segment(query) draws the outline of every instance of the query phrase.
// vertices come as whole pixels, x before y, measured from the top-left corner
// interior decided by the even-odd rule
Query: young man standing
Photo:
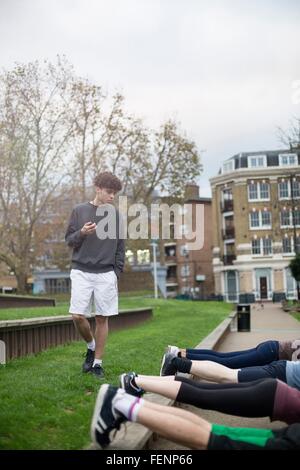
[[[82,337],[87,342],[87,351],[85,360],[82,368],[84,372],[90,372],[99,378],[105,377],[102,365],[102,358],[108,333],[108,316],[118,315],[118,295],[117,280],[123,269],[124,263],[125,246],[124,239],[119,238],[119,231],[120,217],[119,213],[112,205],[115,195],[123,188],[120,180],[110,172],[103,172],[95,177],[94,182],[96,193],[93,201],[80,204],[73,209],[65,237],[66,242],[73,248],[71,271],[71,299],[69,312],[73,317],[74,324]],[[107,216],[103,214],[106,207],[114,212],[115,227],[109,227],[109,231],[114,233],[113,237],[108,238],[100,237],[96,230],[97,224]],[[95,304],[96,326],[94,337],[89,323],[86,317],[92,312],[93,299]]]

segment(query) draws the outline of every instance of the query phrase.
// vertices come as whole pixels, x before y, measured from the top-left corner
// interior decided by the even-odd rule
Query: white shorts
[[[92,312],[93,302],[95,305],[95,315],[107,316],[116,315],[118,314],[118,292],[117,277],[114,271],[111,271],[103,273],[90,273],[75,269],[71,269],[70,277],[71,281],[71,297],[69,313],[89,316]]]

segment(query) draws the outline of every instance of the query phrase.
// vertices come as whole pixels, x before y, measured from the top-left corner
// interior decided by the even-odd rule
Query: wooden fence
[[[0,308],[16,308],[27,307],[50,306],[55,306],[55,299],[42,297],[37,297],[23,296],[7,294],[0,294]]]
[[[79,340],[80,336],[74,326],[71,315],[61,316],[42,317],[20,320],[0,321],[0,341],[5,352],[5,361],[15,358],[37,353],[51,347]],[[123,310],[117,315],[109,318],[109,327],[110,331],[126,328],[134,326],[151,318],[153,313],[151,308],[141,308],[139,309]],[[93,329],[95,326],[95,318],[91,317],[89,320]],[[4,363],[3,358],[2,353],[2,363]],[[0,356],[0,364],[1,362],[1,354]]]

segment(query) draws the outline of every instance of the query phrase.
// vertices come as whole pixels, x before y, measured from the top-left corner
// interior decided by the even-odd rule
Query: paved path
[[[255,346],[260,342],[270,339],[279,340],[300,338],[300,323],[296,320],[288,313],[284,312],[281,308],[281,304],[265,303],[262,308],[260,304],[251,304],[251,332],[242,332],[232,331],[226,336],[217,349],[224,352],[251,348]],[[237,417],[213,411],[199,409],[189,405],[181,405],[182,408],[187,409],[195,413],[211,422],[227,425],[245,427],[268,428],[275,429],[287,424],[278,421],[270,422],[269,418],[245,418]],[[172,450],[187,449],[161,438],[159,438],[150,445],[150,449],[167,449]]]

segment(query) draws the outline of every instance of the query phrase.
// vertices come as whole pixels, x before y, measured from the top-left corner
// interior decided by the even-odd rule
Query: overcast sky
[[[10,69],[14,63],[47,58],[55,62],[56,54],[65,54],[78,74],[88,77],[112,92],[117,88],[124,93],[129,111],[145,119],[148,125],[155,127],[169,117],[178,119],[190,138],[194,139],[202,153],[204,169],[200,182],[202,196],[210,196],[209,179],[216,174],[222,161],[240,152],[281,148],[275,127],[288,128],[291,117],[300,115],[300,100],[295,98],[295,86],[300,88],[300,0],[41,0],[0,0],[0,66]]]

